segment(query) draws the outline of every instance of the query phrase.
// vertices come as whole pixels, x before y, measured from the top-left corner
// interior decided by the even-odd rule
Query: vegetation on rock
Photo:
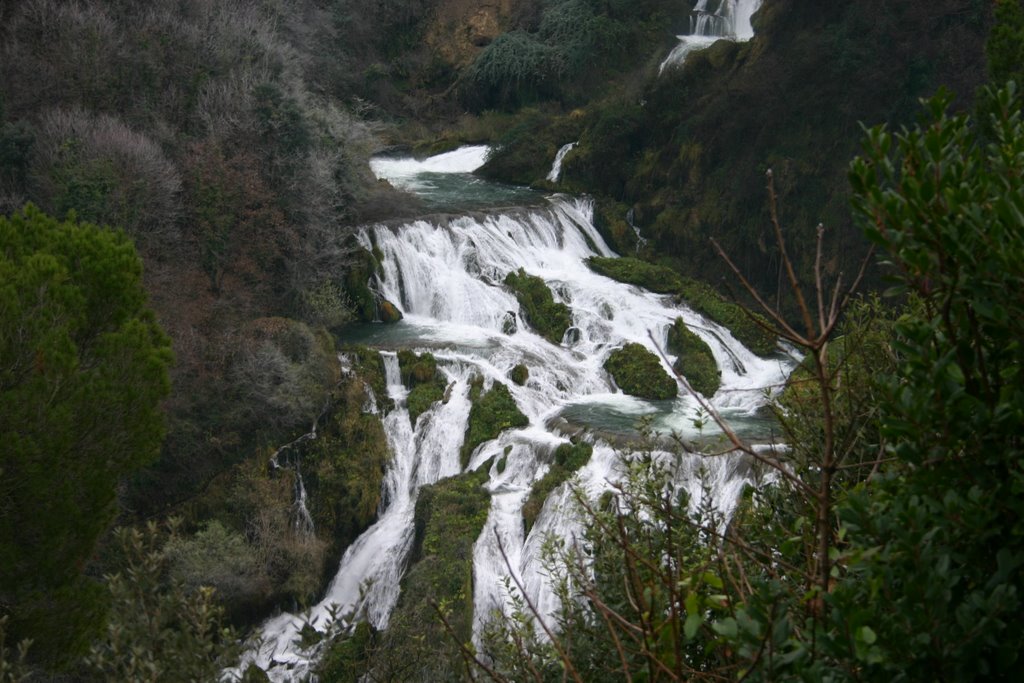
[[[523,427],[529,424],[529,420],[519,409],[507,386],[499,382],[494,382],[490,390],[484,393],[482,378],[478,377],[474,380],[470,393],[470,397],[473,403],[470,412],[463,445],[461,451],[461,460],[463,468],[467,466],[473,453],[482,443],[495,439],[504,429]]]
[[[616,385],[625,393],[638,397],[659,400],[674,398],[677,394],[677,383],[663,368],[658,357],[640,344],[630,343],[610,354],[604,366],[615,381]]]
[[[529,368],[523,364],[518,364],[513,367],[509,374],[510,379],[516,384],[520,386],[525,385],[529,378]]]
[[[767,321],[760,314],[746,310],[738,304],[728,301],[708,285],[680,275],[668,267],[650,263],[637,258],[628,257],[618,258],[592,257],[586,262],[594,271],[618,281],[636,285],[657,293],[675,294],[698,312],[725,327],[742,343],[757,354],[764,356],[771,354],[776,348],[775,338],[767,331]]]
[[[447,387],[447,383],[443,375],[437,368],[436,360],[432,354],[428,353],[418,355],[410,351],[403,350],[398,353],[398,357],[403,381],[410,389],[407,399],[407,405],[411,422],[415,425],[418,416],[430,408],[434,403],[443,400]]]
[[[708,345],[697,335],[689,330],[681,318],[677,318],[668,330],[667,350],[678,357],[673,366],[676,372],[685,377],[693,389],[708,397],[712,396],[721,385],[721,372]]]
[[[473,619],[473,546],[482,531],[490,509],[490,496],[483,487],[489,467],[444,480],[421,489],[416,503],[414,543],[408,568],[402,580],[401,594],[386,631],[375,633],[360,626],[352,637],[334,643],[324,659],[319,678],[326,683],[357,680],[366,671],[376,679],[427,682],[457,679],[464,667],[456,643],[465,643],[471,640]],[[449,635],[437,616],[439,610],[455,634]]]
[[[553,460],[549,467],[548,472],[538,481],[534,483],[529,496],[523,505],[522,512],[526,533],[529,533],[541,511],[545,502],[552,491],[566,481],[589,461],[593,448],[590,444],[583,442],[578,443],[567,443],[559,445],[553,455]]]
[[[510,272],[503,282],[514,291],[521,307],[521,313],[526,322],[543,337],[555,345],[561,344],[566,331],[572,324],[572,316],[571,309],[563,303],[556,302],[550,289],[541,278],[527,274],[522,268],[517,272]]]

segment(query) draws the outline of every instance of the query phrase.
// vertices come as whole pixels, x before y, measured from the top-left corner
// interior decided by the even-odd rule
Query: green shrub
[[[477,378],[471,390],[470,398],[473,402],[469,417],[463,446],[461,452],[461,461],[464,469],[468,464],[470,457],[478,446],[497,437],[504,429],[524,427],[529,424],[528,418],[520,411],[507,387],[496,381],[489,392],[482,394],[482,378]]]
[[[429,353],[419,355],[407,350],[403,350],[398,353],[400,369],[403,381],[410,389],[407,399],[407,406],[411,422],[415,425],[418,416],[430,408],[434,403],[443,400],[447,388],[447,384],[442,374],[438,371],[436,361],[433,355]]]
[[[604,366],[624,393],[643,398],[661,400],[674,398],[677,394],[677,383],[663,368],[657,356],[639,344],[631,343],[612,352]]]
[[[521,31],[513,31],[501,35],[483,50],[466,72],[463,88],[463,99],[472,108],[479,110],[490,108],[514,108],[545,98],[554,92],[559,68],[559,55],[556,49],[542,43],[528,33]]]
[[[669,330],[667,347],[669,352],[677,356],[674,366],[674,370],[685,377],[693,389],[708,397],[712,396],[721,385],[721,374],[710,348],[700,337],[688,329],[681,318],[677,318]]]
[[[541,278],[527,274],[521,269],[516,273],[509,272],[504,281],[514,292],[522,308],[522,314],[527,323],[546,339],[556,345],[560,344],[567,329],[572,326],[572,310],[564,304],[555,302],[551,291]]]

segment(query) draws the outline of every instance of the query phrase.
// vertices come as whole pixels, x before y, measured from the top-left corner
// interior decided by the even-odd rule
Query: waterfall
[[[689,33],[678,37],[680,42],[670,53],[660,66],[659,73],[663,72],[666,68],[683,64],[687,56],[691,53],[709,46],[719,40],[747,41],[753,37],[754,33],[751,21],[753,15],[761,6],[763,0],[699,0],[691,13]]]
[[[691,421],[698,402],[684,392],[674,401],[650,402],[619,393],[602,367],[610,352],[630,342],[655,350],[665,345],[668,329],[678,316],[709,345],[722,373],[722,388],[707,400],[731,420],[754,417],[765,402],[765,389],[782,383],[795,364],[788,357],[760,358],[738,343],[729,331],[672,299],[597,275],[586,266],[587,257],[614,255],[594,226],[592,201],[555,195],[543,208],[363,227],[358,237],[362,245],[382,253],[382,269],[374,287],[404,314],[399,324],[369,326],[378,346],[430,350],[451,386],[446,402],[436,404],[411,427],[395,352],[381,350],[392,408],[383,418],[391,455],[385,478],[380,519],[348,548],[324,597],[306,616],[283,614],[263,624],[260,647],[251,647],[242,664],[257,663],[276,681],[301,680],[319,654],[315,647],[305,651],[295,642],[305,622],[322,631],[332,612],[385,629],[397,600],[402,575],[413,540],[413,516],[420,487],[460,473],[459,453],[470,410],[469,388],[473,377],[506,384],[529,424],[479,446],[470,458],[469,471],[489,464],[490,513],[474,549],[474,621],[477,631],[490,612],[507,604],[502,579],[512,571],[544,614],[556,609],[556,601],[541,563],[541,543],[546,532],[569,538],[582,532],[565,484],[552,492],[529,535],[524,534],[521,509],[534,483],[546,474],[555,448],[568,440],[560,428],[571,417],[590,429],[594,455],[576,476],[586,490],[597,494],[617,477],[619,456],[599,435],[649,415],[656,429],[696,437]],[[529,329],[515,295],[502,284],[507,274],[521,269],[546,281],[556,300],[570,307],[574,332],[556,346]],[[719,505],[727,511],[747,475],[732,458],[718,458],[706,464]],[[694,456],[678,481],[699,497],[701,490],[694,473],[703,461]],[[521,363],[529,367],[529,378],[521,387],[507,380],[512,369]],[[507,335],[509,317],[516,319],[515,331]],[[498,548],[498,538],[509,559],[507,566]]]
[[[551,182],[558,182],[561,174],[562,163],[567,154],[573,150],[577,146],[578,142],[572,142],[574,143],[569,143],[560,148],[556,155],[551,169],[546,179]]]

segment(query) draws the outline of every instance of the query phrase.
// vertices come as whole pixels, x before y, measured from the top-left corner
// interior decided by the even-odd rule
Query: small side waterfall
[[[574,143],[569,143],[560,148],[556,155],[551,169],[546,179],[551,182],[557,182],[561,175],[562,164],[567,154],[573,150],[578,144],[578,142],[572,142]]]
[[[709,46],[715,42],[723,39],[743,42],[752,38],[754,33],[751,21],[752,16],[761,6],[763,0],[699,0],[694,8],[690,18],[690,29],[688,34],[678,36],[680,42],[670,53],[660,66],[659,72],[663,72],[667,68],[683,64],[687,56],[691,53]]]

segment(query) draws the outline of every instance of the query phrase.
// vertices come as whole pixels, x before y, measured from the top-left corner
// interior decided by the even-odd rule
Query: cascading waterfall
[[[578,142],[573,142],[565,145],[559,149],[554,160],[550,171],[546,178],[550,182],[557,182],[561,175],[562,164],[567,154],[573,150],[578,144]]]
[[[680,42],[670,53],[660,66],[659,72],[663,72],[667,68],[683,64],[687,56],[693,52],[709,46],[719,40],[746,41],[753,37],[754,33],[751,21],[752,16],[761,6],[763,0],[699,0],[691,13],[689,34],[678,36]]]
[[[346,620],[363,618],[384,629],[398,598],[401,578],[413,539],[413,516],[419,487],[460,473],[459,453],[470,410],[469,389],[473,376],[482,376],[486,385],[504,382],[529,423],[477,448],[467,467],[472,471],[490,463],[488,489],[493,499],[488,519],[474,547],[474,622],[477,637],[486,617],[509,599],[501,580],[512,571],[544,614],[557,606],[541,562],[541,541],[548,532],[568,538],[581,532],[565,484],[552,492],[529,535],[524,534],[521,509],[534,483],[547,472],[554,449],[566,440],[567,423],[589,429],[595,447],[590,462],[575,475],[583,488],[596,494],[616,478],[619,456],[600,434],[627,430],[643,416],[651,417],[655,429],[697,437],[691,420],[698,402],[685,393],[673,401],[650,402],[618,393],[602,365],[611,352],[626,343],[639,343],[652,350],[665,346],[668,328],[678,316],[709,345],[722,373],[722,388],[708,399],[724,415],[740,425],[755,416],[765,401],[764,388],[781,384],[795,363],[785,355],[764,360],[740,345],[727,330],[668,297],[616,282],[595,273],[586,266],[588,256],[614,256],[594,226],[592,202],[556,195],[545,208],[366,227],[358,236],[363,245],[383,253],[381,277],[373,284],[381,296],[397,305],[404,317],[398,324],[366,326],[378,347],[431,350],[450,384],[447,401],[434,405],[411,426],[394,351],[382,351],[393,408],[383,419],[392,456],[384,485],[384,500],[378,521],[349,547],[323,600],[303,617],[284,613],[262,625],[262,645],[247,652],[241,668],[254,661],[276,681],[302,680],[319,652],[300,648],[296,640],[305,622],[323,631],[331,614],[342,614]],[[556,299],[571,307],[574,333],[555,346],[531,330],[524,322],[516,296],[501,284],[508,273],[521,269],[546,281]],[[691,457],[680,473],[679,485],[689,488],[695,501],[703,493],[695,470],[704,467],[721,510],[727,513],[748,474],[734,456],[706,461]],[[507,380],[511,369],[520,363],[529,367],[529,380],[521,387]],[[516,319],[515,331],[507,334],[509,317]]]

